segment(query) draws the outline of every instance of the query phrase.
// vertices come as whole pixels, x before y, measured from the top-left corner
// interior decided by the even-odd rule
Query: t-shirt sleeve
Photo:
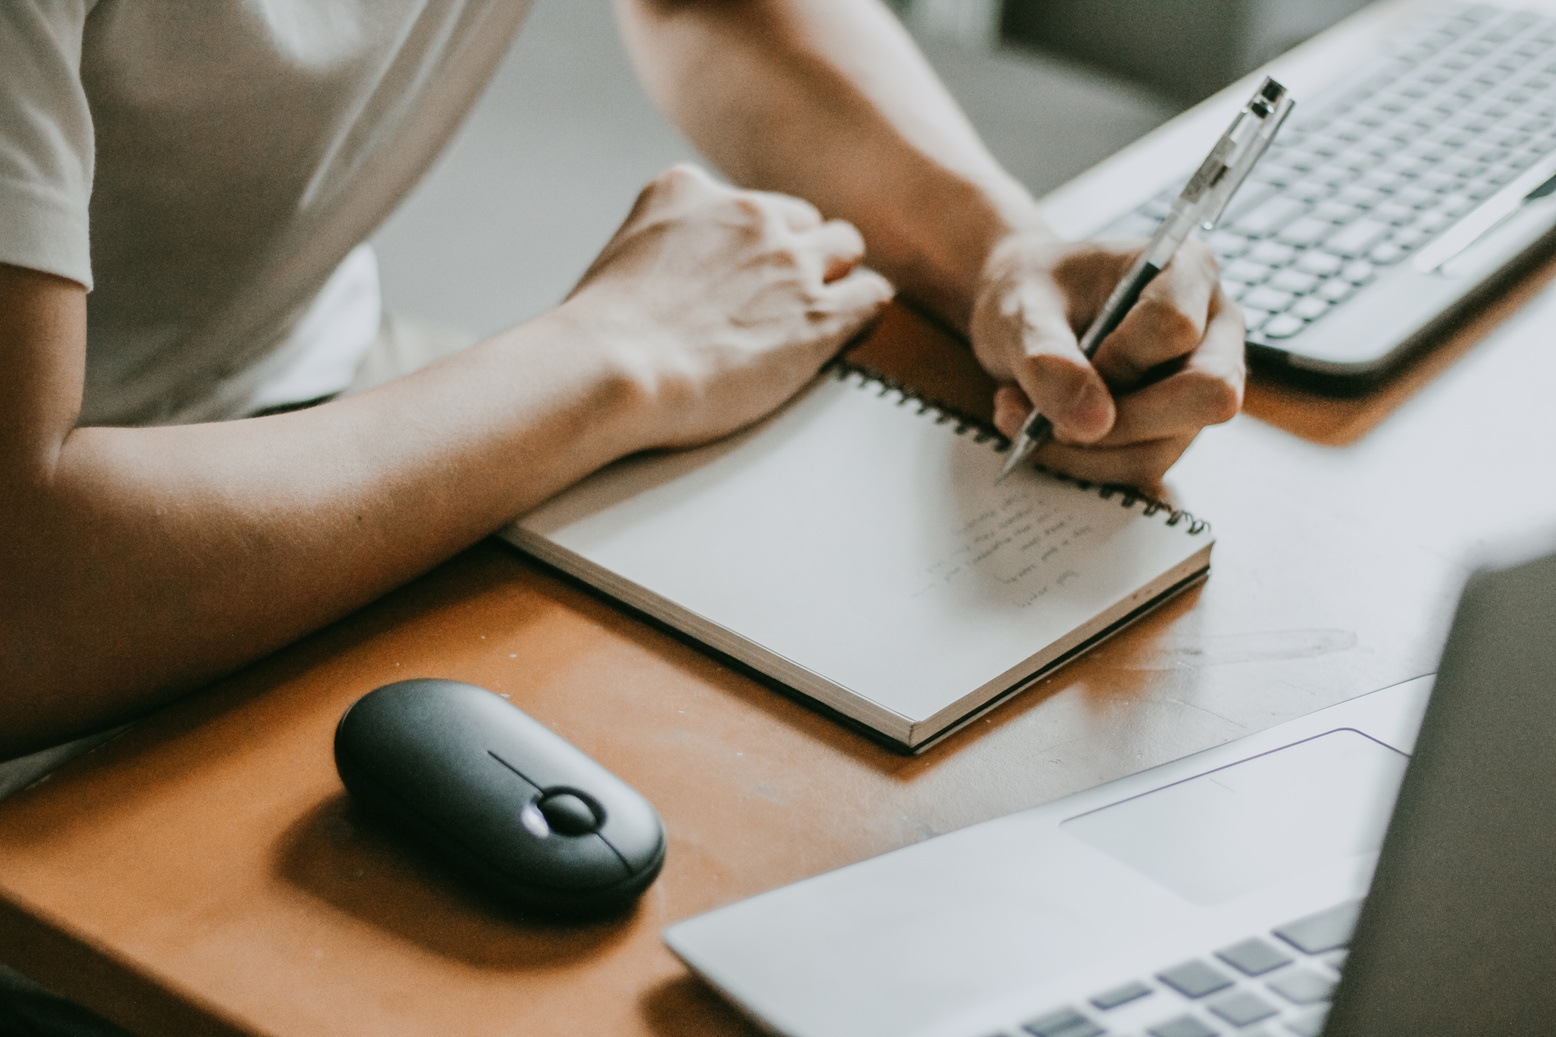
[[[80,75],[84,22],[95,0],[0,0],[0,155],[0,262],[50,272],[92,287],[88,212],[93,176],[94,140],[90,111]]]

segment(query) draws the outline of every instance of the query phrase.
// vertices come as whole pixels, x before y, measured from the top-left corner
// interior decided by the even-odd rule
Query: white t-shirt
[[[363,241],[432,163],[500,62],[531,0],[0,0],[0,262],[54,273],[90,287],[83,424],[176,424],[237,417],[268,406],[317,398],[345,388],[379,324],[376,266]],[[0,797],[102,740],[98,737],[0,765]]]
[[[523,0],[0,0],[0,262],[47,271],[88,285],[88,349],[83,424],[160,424],[222,419],[340,391],[378,328],[377,272],[370,251],[352,252],[424,173],[487,82],[530,6]]]

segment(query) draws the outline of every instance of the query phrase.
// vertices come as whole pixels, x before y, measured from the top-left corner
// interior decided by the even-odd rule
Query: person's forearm
[[[617,0],[630,50],[650,91],[703,152],[743,185],[795,194],[860,227],[868,243],[868,261],[909,293],[965,328],[978,274],[994,243],[1014,230],[1045,231],[1030,195],[995,163],[891,13],[874,0]]]
[[[582,341],[565,310],[516,329],[438,365],[365,394],[300,412],[222,424],[140,429],[79,428],[65,434],[52,458],[33,456],[23,490],[0,506],[7,532],[0,559],[0,758],[139,712],[319,628],[439,562],[598,466],[634,448],[635,386]]]
[[[654,180],[565,304],[532,322],[368,393],[290,414],[218,424],[144,429],[77,428],[86,356],[86,289],[60,277],[0,264],[0,574],[0,759],[134,715],[308,633],[411,578],[601,466],[636,450],[702,444],[758,420],[801,388],[886,303],[892,289],[879,275],[854,269],[864,248],[857,232],[789,199],[728,189],[695,168],[679,167]]]

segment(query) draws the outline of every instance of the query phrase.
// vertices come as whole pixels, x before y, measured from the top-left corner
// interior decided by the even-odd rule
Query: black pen
[[[1175,201],[1171,211],[1122,280],[1107,299],[1099,315],[1087,329],[1078,345],[1086,360],[1091,361],[1102,341],[1118,327],[1145,289],[1170,260],[1197,225],[1210,231],[1221,217],[1233,195],[1269,145],[1295,103],[1282,85],[1267,76],[1250,101],[1242,108]],[[1034,409],[1011,446],[1010,455],[996,481],[1001,481],[1024,463],[1054,434],[1051,421]]]

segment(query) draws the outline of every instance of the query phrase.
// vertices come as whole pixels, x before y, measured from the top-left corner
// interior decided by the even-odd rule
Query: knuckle
[[[678,162],[667,169],[657,178],[658,182],[670,187],[684,187],[698,182],[704,178],[700,169],[688,162]]]
[[[805,199],[792,196],[782,196],[788,199],[788,204],[792,205],[796,211],[805,217],[806,221],[814,225],[821,225],[823,221],[822,213],[814,204]]]
[[[1177,355],[1190,351],[1200,341],[1201,331],[1198,322],[1169,299],[1158,297],[1147,301],[1142,299],[1143,305],[1141,315],[1144,319],[1145,328],[1154,336],[1170,346]]]
[[[848,248],[863,252],[865,248],[865,244],[862,234],[855,225],[847,221],[839,219],[828,220],[826,224]]]
[[[668,168],[651,182],[647,192],[671,200],[694,199],[712,194],[718,185],[708,174],[699,167],[689,162],[680,162]]]
[[[761,223],[766,221],[770,214],[760,198],[748,192],[736,194],[731,200],[732,207],[743,219],[752,223]]]

